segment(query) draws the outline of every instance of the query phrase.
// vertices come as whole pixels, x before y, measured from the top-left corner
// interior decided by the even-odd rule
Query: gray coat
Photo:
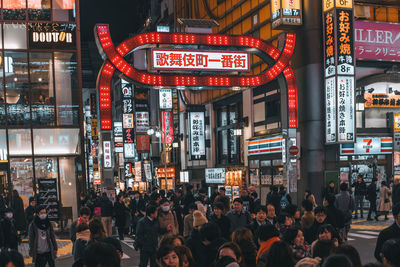
[[[34,222],[34,221],[30,224],[29,229],[29,255],[32,256],[34,263],[36,260],[37,255],[38,237],[38,229]],[[55,234],[52,226],[50,223],[50,227],[47,230],[47,240],[53,260],[57,257],[57,251],[58,249]]]
[[[355,207],[355,204],[353,196],[347,191],[341,191],[340,193],[336,195],[335,206],[338,209],[344,214],[345,223],[347,224],[351,222],[352,214],[353,211]]]
[[[252,222],[251,216],[249,212],[241,210],[243,211],[239,214],[234,209],[230,211],[226,214],[226,215],[230,221],[231,226],[230,231],[231,232],[235,231],[237,229],[245,227],[250,227],[250,225]]]

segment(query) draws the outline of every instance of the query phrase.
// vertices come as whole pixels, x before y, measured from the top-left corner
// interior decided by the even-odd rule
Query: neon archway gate
[[[295,43],[295,34],[286,32],[284,46],[281,51],[272,45],[258,38],[247,36],[233,36],[214,34],[168,33],[153,32],[140,34],[132,37],[123,42],[119,46],[115,47],[111,39],[109,26],[105,24],[96,24],[95,29],[96,41],[104,62],[99,74],[97,85],[99,90],[100,124],[102,130],[112,130],[111,87],[112,77],[116,72],[133,83],[153,88],[206,89],[228,89],[233,88],[237,90],[246,89],[263,85],[282,75],[286,83],[288,96],[288,128],[297,128],[298,124],[297,113],[297,88],[293,72],[289,64],[290,59],[294,51]],[[249,52],[255,54],[267,63],[270,67],[260,74],[247,76],[229,75],[213,75],[171,74],[162,74],[145,72],[135,68],[123,58],[136,50],[156,47],[161,44],[177,45],[181,47],[197,45],[210,47],[218,50],[231,48]]]

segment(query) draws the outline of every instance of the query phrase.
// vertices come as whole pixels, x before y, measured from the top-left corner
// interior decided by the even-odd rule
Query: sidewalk
[[[57,257],[60,258],[71,256],[72,256],[72,248],[73,244],[70,240],[62,239],[57,239],[57,244],[58,248]],[[32,263],[32,257],[29,256],[29,248],[28,239],[24,239],[23,238],[22,243],[19,247],[19,252],[23,255],[25,264],[27,264],[27,265]]]

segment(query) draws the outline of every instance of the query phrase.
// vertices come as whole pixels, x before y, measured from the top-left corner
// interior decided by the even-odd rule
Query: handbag
[[[385,198],[384,201],[384,203],[389,203],[390,202],[389,198]]]

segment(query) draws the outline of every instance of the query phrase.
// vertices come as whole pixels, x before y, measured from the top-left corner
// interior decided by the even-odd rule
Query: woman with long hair
[[[247,228],[242,228],[235,230],[232,234],[232,242],[236,243],[240,248],[242,252],[243,258],[244,263],[248,266],[255,266],[256,262],[257,248],[253,241],[254,239],[252,232]]]
[[[268,252],[267,259],[265,267],[293,267],[295,264],[295,260],[293,259],[293,255],[291,250],[289,246],[284,242],[282,241],[278,241],[273,244]],[[259,267],[258,264],[257,267]]]

